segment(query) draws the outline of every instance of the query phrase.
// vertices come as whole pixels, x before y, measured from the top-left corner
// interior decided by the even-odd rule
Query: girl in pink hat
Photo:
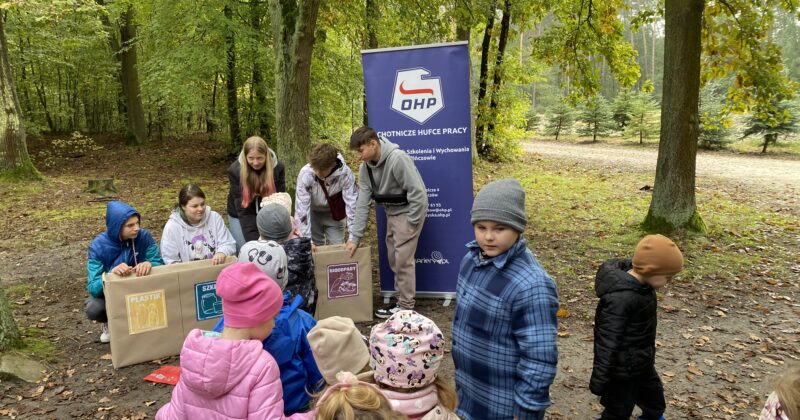
[[[217,279],[216,292],[223,300],[224,328],[221,334],[194,329],[187,336],[180,356],[181,366],[180,380],[173,391],[171,401],[159,409],[155,419],[202,419],[206,418],[229,419],[284,419],[283,396],[278,365],[271,355],[263,350],[262,341],[270,335],[283,301],[280,287],[252,263],[235,263],[223,269]],[[313,418],[313,413],[294,414],[291,419]]]
[[[432,320],[412,310],[402,310],[395,313],[384,322],[373,326],[370,337],[369,348],[374,380],[390,403],[393,409],[406,415],[409,419],[438,420],[458,420],[454,412],[456,405],[456,397],[453,386],[436,375],[444,354],[445,341],[441,331]]]

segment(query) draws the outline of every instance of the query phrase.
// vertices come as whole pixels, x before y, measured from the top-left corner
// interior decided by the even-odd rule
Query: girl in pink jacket
[[[173,392],[171,401],[159,409],[155,419],[284,419],[283,397],[279,369],[273,357],[263,350],[262,342],[271,332],[274,322],[283,302],[281,291],[277,284],[252,263],[235,263],[222,270],[217,280],[216,291],[223,301],[224,329],[221,334],[193,329],[187,337],[180,355],[181,365],[181,377]],[[313,418],[313,413],[294,414],[291,419]]]

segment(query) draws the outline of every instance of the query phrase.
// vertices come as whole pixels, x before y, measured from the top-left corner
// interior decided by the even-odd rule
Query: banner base
[[[450,306],[452,300],[456,297],[456,293],[450,292],[437,292],[427,291],[429,292],[422,291],[415,294],[415,298],[430,299],[444,299],[442,306],[446,307]],[[383,291],[383,289],[380,293],[383,298],[383,303],[386,304],[390,303],[390,298],[398,293],[395,291]]]

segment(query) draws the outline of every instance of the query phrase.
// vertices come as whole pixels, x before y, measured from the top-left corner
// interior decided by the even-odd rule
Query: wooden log
[[[117,190],[113,183],[114,179],[112,178],[107,178],[103,179],[88,179],[88,187],[85,192],[93,193],[102,196],[111,195],[109,194],[117,193]]]

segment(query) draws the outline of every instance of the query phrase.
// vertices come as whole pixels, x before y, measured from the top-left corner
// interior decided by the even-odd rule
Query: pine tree
[[[728,126],[729,122],[727,117],[721,114],[724,104],[726,88],[724,84],[717,81],[709,83],[701,89],[700,96],[700,120],[698,142],[698,146],[703,149],[712,150],[724,149],[730,141],[731,130]]]
[[[753,135],[763,135],[762,153],[766,153],[769,144],[775,144],[780,135],[786,135],[794,133],[798,131],[796,107],[795,104],[789,101],[782,101],[774,104],[774,109],[770,110],[762,115],[752,115],[748,118],[746,123],[748,127],[743,134],[743,138]]]
[[[555,140],[558,140],[560,133],[570,131],[574,119],[573,114],[573,109],[568,105],[562,102],[559,102],[548,111],[550,115],[546,127],[546,133],[555,136]]]
[[[643,144],[643,139],[652,137],[658,133],[660,129],[658,108],[658,104],[655,102],[650,94],[645,92],[638,92],[633,95],[631,102],[631,118],[625,132],[631,136],[638,136],[640,144]]]
[[[596,143],[598,135],[607,135],[612,125],[612,121],[610,108],[606,99],[599,95],[590,99],[582,105],[579,117],[579,120],[584,124],[579,128],[578,133],[583,136],[592,136],[592,141]]]
[[[612,117],[616,124],[615,130],[624,131],[632,118],[633,102],[634,96],[631,90],[621,90],[614,99],[611,106],[612,113]]]

